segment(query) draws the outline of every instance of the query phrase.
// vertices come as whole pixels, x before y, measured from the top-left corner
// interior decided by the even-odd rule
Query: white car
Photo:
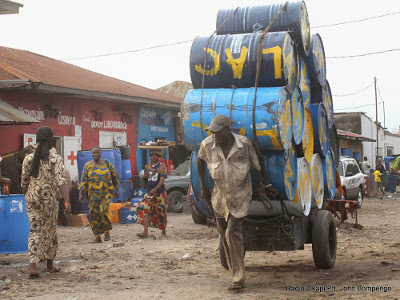
[[[363,194],[365,187],[365,181],[364,176],[359,167],[355,159],[350,157],[340,157],[339,162],[338,169],[344,194],[344,199],[349,200],[357,200],[358,207],[361,208],[363,200]]]

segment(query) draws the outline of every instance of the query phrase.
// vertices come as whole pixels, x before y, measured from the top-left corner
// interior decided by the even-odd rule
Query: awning
[[[24,125],[29,124],[36,123],[39,122],[35,119],[20,111],[9,104],[0,99],[0,125]]]
[[[337,130],[338,138],[340,139],[344,139],[361,141],[372,142],[376,142],[376,140],[371,138],[366,137],[361,135],[350,132],[345,131],[341,130]]]
[[[0,14],[18,14],[19,12],[19,8],[24,6],[24,5],[13,1],[7,0],[0,0]]]

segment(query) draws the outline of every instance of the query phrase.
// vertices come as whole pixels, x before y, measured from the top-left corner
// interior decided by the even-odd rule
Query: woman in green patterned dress
[[[58,209],[57,190],[59,189],[67,205],[64,213],[70,213],[70,203],[66,188],[66,179],[64,176],[64,166],[62,158],[57,154],[49,152],[52,147],[53,132],[51,128],[47,127],[40,127],[37,132],[36,136],[37,146],[35,152],[26,156],[23,162],[22,171],[21,186],[25,191],[26,207],[30,225],[30,232],[28,240],[29,262],[30,262],[29,271],[30,273],[29,278],[39,278],[36,265],[41,260],[47,260],[47,272],[59,272],[60,268],[54,265],[53,261],[56,255],[58,247],[57,233],[56,232],[58,220]]]
[[[86,163],[83,170],[80,187],[79,200],[83,203],[83,191],[86,191],[86,199],[89,200],[89,216],[91,228],[95,236],[95,243],[102,243],[101,234],[105,234],[104,238],[105,242],[110,240],[110,231],[113,229],[111,223],[107,215],[109,210],[109,205],[112,198],[119,198],[119,183],[118,174],[112,163],[105,159],[101,159],[102,150],[98,147],[94,147],[92,150],[92,154],[93,160]],[[112,194],[115,189],[115,195]]]

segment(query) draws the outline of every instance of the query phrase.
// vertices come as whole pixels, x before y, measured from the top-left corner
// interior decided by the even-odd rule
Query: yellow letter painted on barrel
[[[264,49],[262,51],[263,54],[270,54],[270,53],[274,54],[274,67],[275,79],[281,79],[282,77],[282,64],[281,60],[282,54],[282,50],[279,46],[275,46],[275,47]]]
[[[209,53],[214,60],[214,66],[212,69],[208,70],[204,70],[201,66],[202,65],[195,65],[195,70],[198,72],[207,76],[213,76],[217,74],[219,70],[220,66],[220,60],[219,56],[217,52],[209,48],[202,48],[208,53]]]
[[[229,48],[225,49],[225,52],[228,58],[226,62],[232,66],[233,76],[236,79],[240,79],[242,78],[242,74],[244,63],[245,63],[248,51],[247,47],[243,46],[242,47],[240,53],[240,57],[235,59],[234,59],[230,49]]]
[[[208,135],[211,135],[211,132],[207,131],[206,129],[208,126],[206,124],[202,123],[199,121],[193,121],[192,123],[192,127],[198,127],[207,132]]]

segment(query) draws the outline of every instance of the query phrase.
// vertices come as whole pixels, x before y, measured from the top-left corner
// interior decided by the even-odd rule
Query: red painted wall
[[[82,149],[90,149],[99,144],[99,131],[123,132],[127,132],[127,143],[131,148],[132,178],[135,174],[136,166],[136,139],[135,118],[136,104],[116,103],[112,102],[78,99],[80,100],[64,96],[57,96],[42,94],[37,94],[26,91],[18,91],[6,92],[2,91],[0,94],[0,99],[23,111],[29,115],[35,118],[41,122],[30,125],[20,125],[0,126],[0,154],[14,151],[23,148],[23,133],[35,134],[38,128],[42,126],[47,126],[52,128],[55,136],[75,136],[75,125],[82,125]],[[45,110],[51,105],[52,109],[60,111],[55,117],[45,116]],[[131,122],[122,122],[122,114],[125,113],[131,117]],[[96,120],[96,112],[102,112],[102,120]]]

